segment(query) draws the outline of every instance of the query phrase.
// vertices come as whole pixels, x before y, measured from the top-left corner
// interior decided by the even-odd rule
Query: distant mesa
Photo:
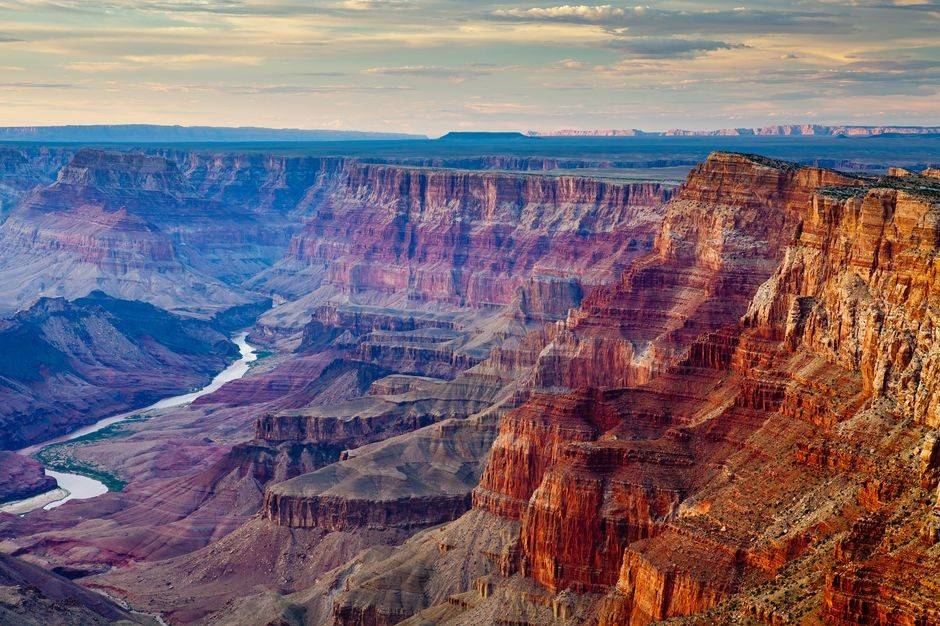
[[[457,141],[480,140],[528,140],[538,137],[534,135],[517,132],[450,132],[437,139],[441,141]]]
[[[747,136],[841,136],[860,137],[883,136],[936,135],[940,132],[940,127],[883,125],[875,126],[823,125],[811,124],[769,125],[756,128],[731,128],[712,130],[671,129],[664,131],[645,131],[637,129],[566,129],[551,131],[529,131],[529,136],[544,137],[624,137],[649,136],[707,137],[726,136],[732,137]]]
[[[423,135],[398,133],[328,130],[320,129],[281,129],[257,127],[230,127],[130,124],[126,125],[83,125],[0,127],[0,141],[105,142],[123,143],[130,142],[158,143],[165,142],[259,142],[282,141],[358,141],[381,140],[422,140],[428,138]]]

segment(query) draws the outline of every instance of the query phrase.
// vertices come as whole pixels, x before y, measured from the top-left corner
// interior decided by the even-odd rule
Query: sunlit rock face
[[[494,615],[513,623],[539,623],[561,614],[591,623],[640,625],[689,615],[722,623],[735,615],[777,624],[807,617],[840,624],[934,622],[940,614],[935,586],[937,538],[935,514],[938,465],[936,344],[940,190],[928,177],[865,179],[746,156],[718,154],[696,169],[669,205],[653,251],[636,262],[619,283],[595,291],[557,327],[542,333],[536,364],[565,332],[584,345],[580,334],[617,343],[620,357],[593,357],[585,368],[570,353],[553,357],[552,373],[570,393],[537,393],[503,416],[474,498],[474,512],[437,531],[420,534],[376,562],[350,574],[332,603],[332,618],[342,624],[395,623],[413,614],[412,623],[491,623]],[[402,563],[429,572],[405,606],[393,590],[404,588]],[[497,534],[469,541],[465,522],[472,514],[475,525]],[[439,586],[444,577],[475,578],[480,584]],[[431,539],[444,548],[436,552],[425,547]],[[645,346],[643,362],[636,358],[636,345]]]
[[[296,224],[279,235],[284,254],[240,284],[292,298],[266,315],[256,331],[267,341],[289,346],[273,363],[168,419],[163,439],[141,433],[133,441],[152,458],[146,480],[93,505],[74,504],[77,521],[60,512],[37,520],[1,520],[0,533],[30,556],[98,573],[87,581],[182,622],[348,624],[540,624],[558,622],[638,626],[673,619],[680,623],[931,624],[938,621],[937,424],[939,189],[933,176],[903,170],[875,179],[740,154],[713,153],[677,191],[650,184],[622,184],[581,178],[434,170],[340,159],[290,159],[260,155],[215,157],[167,152],[114,168],[104,164],[60,174],[60,184],[153,193],[169,204],[154,212],[172,216],[177,197],[229,204],[242,221],[250,205]],[[225,240],[167,223],[176,259],[231,289],[237,282],[212,261],[212,252]],[[264,190],[249,202],[247,189]]]

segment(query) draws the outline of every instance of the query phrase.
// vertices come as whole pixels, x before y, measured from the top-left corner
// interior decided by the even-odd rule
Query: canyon
[[[929,625],[940,623],[940,343],[940,180],[935,171],[844,172],[749,154],[714,152],[677,186],[650,176],[622,179],[508,159],[482,156],[466,169],[400,159],[166,148],[141,150],[10,150],[9,210],[0,226],[0,306],[11,312],[0,328],[0,341],[18,355],[0,371],[6,449],[37,442],[105,415],[203,384],[238,353],[227,337],[242,327],[265,351],[247,375],[184,407],[166,409],[68,449],[70,461],[120,478],[123,489],[22,517],[0,514],[3,577],[39,580],[27,598],[0,602],[99,622],[148,620],[86,590],[98,590],[175,624],[507,624],[796,623]],[[0,487],[50,488],[35,460],[3,451]]]
[[[0,367],[0,422],[3,426],[2,444],[4,448],[19,448],[66,433],[123,407],[144,406],[154,399],[174,391],[184,391],[206,380],[238,352],[225,334],[207,322],[179,317],[147,304],[113,298],[95,290],[87,296],[70,301],[60,298],[45,298],[0,325],[0,349],[6,357]]]

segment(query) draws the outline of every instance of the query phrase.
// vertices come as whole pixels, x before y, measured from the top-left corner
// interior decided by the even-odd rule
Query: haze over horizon
[[[708,129],[794,123],[932,125],[940,124],[940,48],[936,40],[940,3],[919,0],[794,2],[767,0],[743,8],[730,1],[702,3],[669,1],[637,6],[615,3],[575,5],[558,2],[469,2],[462,0],[339,0],[319,3],[288,0],[0,0],[0,126],[139,123],[392,131],[439,135],[451,130],[547,130],[570,128]]]

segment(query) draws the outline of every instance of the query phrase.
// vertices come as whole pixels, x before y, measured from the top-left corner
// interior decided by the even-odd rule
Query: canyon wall
[[[218,280],[193,267],[195,260],[180,252],[180,229],[197,229],[208,221],[211,208],[195,195],[174,164],[160,157],[129,153],[109,153],[86,149],[76,153],[50,186],[37,188],[21,201],[0,228],[0,311],[9,312],[25,307],[41,297],[79,298],[98,288],[114,296],[147,301],[168,309],[215,309],[244,303],[246,299]]]
[[[490,623],[497,614],[507,623],[532,624],[561,616],[598,624],[641,624],[702,613],[719,622],[741,615],[768,623],[789,623],[812,615],[832,623],[934,623],[940,616],[935,590],[937,535],[932,519],[936,485],[936,332],[939,190],[927,177],[864,179],[745,156],[717,154],[695,171],[669,207],[653,252],[637,261],[618,284],[595,290],[567,319],[562,332],[595,329],[632,348],[640,339],[658,347],[658,364],[642,376],[625,377],[634,362],[630,356],[579,369],[566,359],[556,369],[572,393],[538,393],[504,415],[474,500],[476,519],[504,519],[511,523],[502,552],[488,552],[471,571],[453,561],[448,550],[426,551],[427,533],[420,534],[364,570],[348,575],[332,604],[332,619],[341,624],[396,623],[417,612],[413,623]],[[397,562],[429,572],[405,614],[399,602],[374,590],[399,588]],[[645,299],[635,286],[658,265],[684,277],[672,296],[668,287]],[[440,545],[459,545],[467,530],[459,520],[433,533]],[[479,582],[442,590],[430,581],[472,573]],[[457,550],[466,565],[472,549]]]
[[[291,223],[285,257],[248,279],[248,286],[294,297],[265,316],[258,334],[292,348],[262,370],[198,402],[162,450],[213,424],[199,469],[144,482],[100,501],[105,513],[74,505],[95,520],[64,522],[62,513],[0,523],[2,535],[32,557],[100,573],[87,581],[185,622],[345,624],[577,623],[642,625],[662,621],[867,624],[931,624],[940,621],[937,499],[940,462],[937,369],[940,190],[935,177],[897,170],[887,177],[864,177],[742,154],[713,153],[679,189],[568,177],[433,170],[349,160],[166,154],[132,161],[134,193],[211,212],[216,203],[235,206],[240,220],[255,210]],[[81,168],[60,173],[61,185],[122,190],[124,174]],[[232,284],[196,246],[185,266]],[[171,241],[207,242],[171,220],[160,226]],[[249,202],[241,190],[264,190]]]
[[[303,226],[283,261],[249,281],[250,286],[301,297],[273,309],[262,322],[257,335],[283,349],[244,378],[155,423],[130,428],[116,441],[92,442],[74,453],[130,480],[126,490],[72,506],[73,515],[56,511],[20,525],[5,520],[0,531],[36,558],[87,576],[88,582],[186,620],[201,617],[254,588],[269,573],[283,589],[299,589],[364,548],[393,545],[430,526],[454,519],[467,511],[496,429],[499,410],[494,410],[513,374],[488,364],[486,373],[475,372],[493,345],[564,317],[598,281],[608,280],[648,250],[670,188],[659,184],[620,184],[581,178],[428,170],[327,159],[262,155],[213,155],[164,151],[133,162],[132,170],[163,196],[164,179],[182,177],[172,197],[196,198],[208,214],[225,204],[237,215],[252,211]],[[244,566],[246,544],[262,549],[275,571],[242,577],[225,575],[225,587],[210,582],[214,566],[231,573]],[[175,244],[195,235],[170,220],[153,223]],[[280,549],[293,554],[298,544],[333,556],[280,562]],[[194,606],[182,588],[167,589],[165,581],[178,581],[180,571],[204,601]],[[190,245],[186,270],[211,271],[209,264],[196,266],[202,252]],[[111,174],[93,174],[82,186],[108,188]],[[397,284],[391,267],[419,278]],[[314,249],[314,258],[294,253]],[[180,164],[160,169],[161,160]],[[217,274],[227,287],[232,278]]]
[[[0,146],[0,224],[4,220],[12,209],[23,196],[35,187],[51,183],[58,171],[72,156],[73,150],[64,148],[38,147]]]
[[[588,285],[609,281],[632,256],[648,249],[652,225],[658,216],[651,209],[663,203],[670,195],[669,189],[656,183],[619,184],[586,178],[420,169],[348,162],[340,178],[339,189],[324,200],[292,243],[286,258],[258,283],[300,295],[324,286],[364,303],[380,301],[408,309],[427,301],[459,306],[490,307],[508,304],[527,279],[573,277]]]

